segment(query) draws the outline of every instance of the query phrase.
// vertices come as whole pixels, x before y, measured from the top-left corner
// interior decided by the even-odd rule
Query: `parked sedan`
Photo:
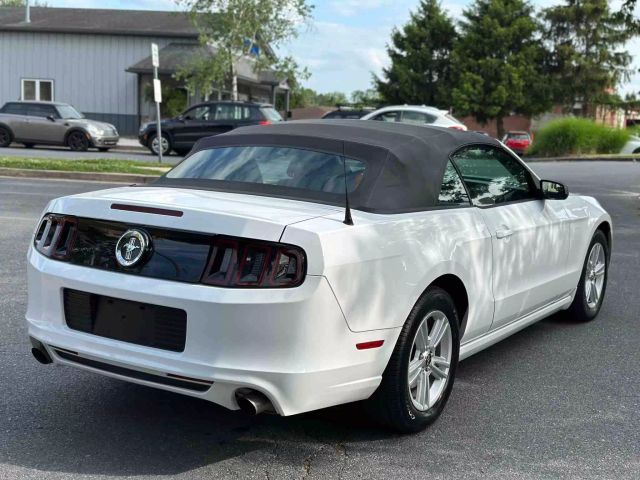
[[[139,133],[139,143],[150,150],[152,154],[158,154],[159,145],[162,145],[163,154],[167,154],[173,150],[180,155],[186,155],[199,139],[228,132],[239,127],[251,125],[264,125],[282,121],[282,117],[271,105],[247,102],[220,101],[200,104],[193,106],[175,118],[161,121],[161,137],[159,141],[157,134],[157,126],[155,122],[146,123],[141,126]]]
[[[64,103],[35,101],[7,102],[0,110],[0,147],[7,147],[13,142],[22,143],[28,148],[38,145],[57,145],[66,146],[75,151],[85,151],[91,148],[96,148],[101,151],[106,151],[117,145],[119,138],[116,128],[110,124],[93,120],[87,119],[72,106]]]
[[[394,123],[402,123],[425,126],[436,126],[466,131],[467,127],[445,110],[441,110],[433,107],[421,106],[401,105],[403,106],[390,106],[379,109],[361,117],[362,120],[373,120]]]
[[[60,198],[48,203],[28,252],[28,309],[26,315],[34,355],[41,363],[58,363],[214,402],[232,409],[290,415],[363,399],[382,422],[405,433],[420,430],[439,417],[451,393],[459,361],[560,310],[583,323],[597,317],[605,295],[611,244],[611,218],[594,198],[569,194],[564,184],[539,178],[497,140],[469,132],[375,122],[317,120],[248,127],[201,141],[187,158],[153,184],[118,188]]]

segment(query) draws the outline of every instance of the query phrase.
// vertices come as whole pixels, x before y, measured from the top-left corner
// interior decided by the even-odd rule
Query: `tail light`
[[[202,278],[202,283],[216,286],[232,288],[288,288],[298,286],[303,282],[306,271],[306,256],[304,251],[298,247],[284,244],[226,237],[217,237],[214,241],[210,258]]]
[[[457,125],[450,125],[452,126],[447,127],[451,129],[463,131],[466,130],[465,127],[464,127]]]
[[[76,217],[47,214],[42,220],[39,226],[34,239],[34,245],[37,251],[48,257],[63,260],[68,258],[76,236],[77,230],[77,222]]]
[[[269,125],[271,125],[271,122],[269,121],[260,121],[259,124],[260,125],[264,126]]]

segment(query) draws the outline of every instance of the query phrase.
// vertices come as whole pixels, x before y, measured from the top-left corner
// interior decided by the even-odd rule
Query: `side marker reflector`
[[[375,340],[377,341],[372,341],[360,343],[356,344],[356,348],[359,350],[363,350],[367,349],[378,348],[382,346],[384,342],[384,340]]]

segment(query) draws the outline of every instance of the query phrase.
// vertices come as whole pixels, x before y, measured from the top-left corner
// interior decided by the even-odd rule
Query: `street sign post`
[[[156,131],[156,137],[158,148],[158,159],[159,163],[162,163],[163,149],[163,139],[161,129],[161,120],[160,105],[162,101],[161,87],[161,83],[158,77],[159,57],[159,51],[157,43],[151,43],[151,51],[152,63],[154,74],[153,84],[154,92],[154,100],[156,104],[156,118],[157,122]]]

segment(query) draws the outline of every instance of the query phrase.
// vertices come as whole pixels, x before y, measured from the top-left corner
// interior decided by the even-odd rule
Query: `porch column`
[[[273,84],[271,87],[271,103],[275,108],[276,102],[276,88]]]
[[[288,88],[285,92],[285,114],[288,120],[289,117],[290,105],[290,91]]]

